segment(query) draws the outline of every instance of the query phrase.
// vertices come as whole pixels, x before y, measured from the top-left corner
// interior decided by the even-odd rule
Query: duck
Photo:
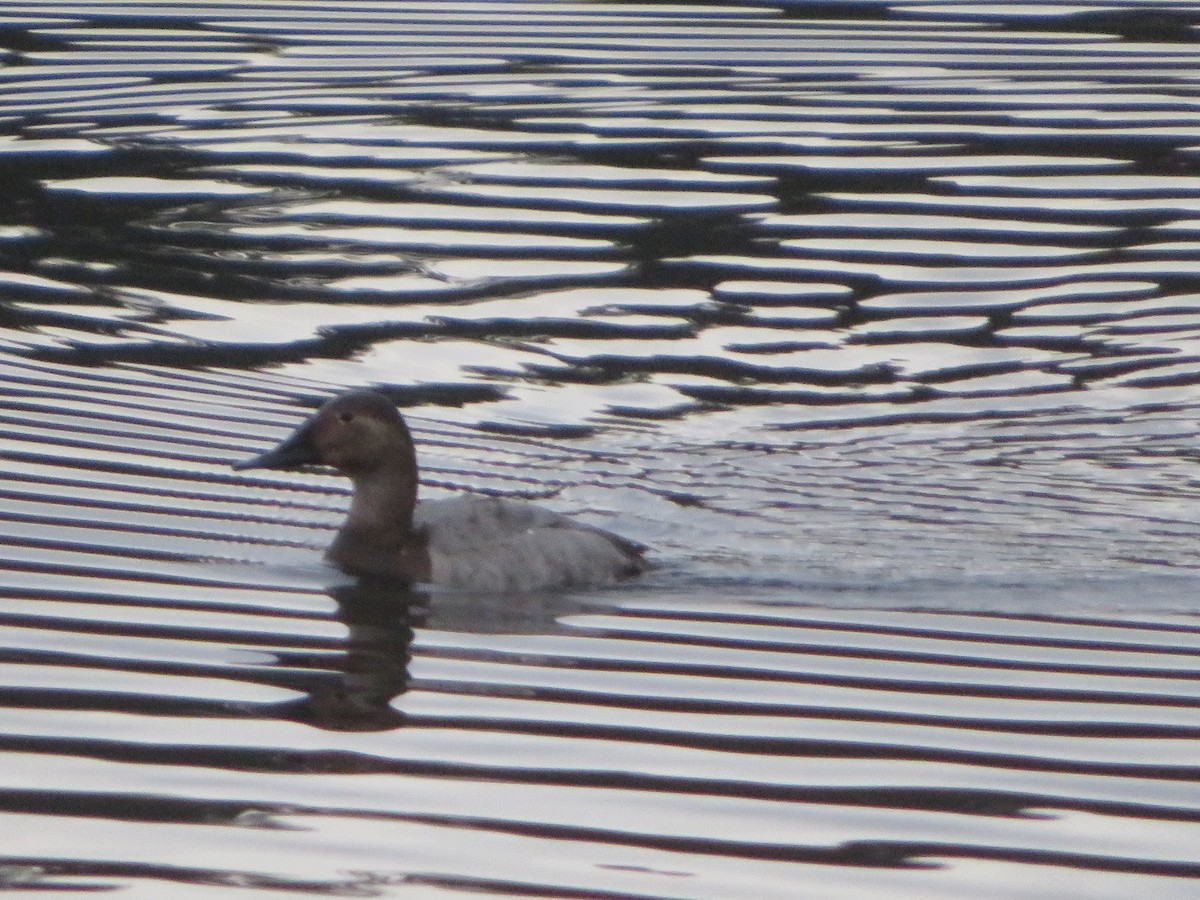
[[[416,450],[409,427],[394,403],[376,390],[353,390],[332,398],[273,449],[232,465],[238,471],[254,469],[289,470],[314,465],[325,466],[350,479],[353,491],[348,513],[325,554],[325,560],[352,577],[396,580],[462,590],[510,593],[607,586],[642,573],[649,568],[644,545],[529,502],[488,496],[464,495],[443,499],[417,500],[419,479]]]

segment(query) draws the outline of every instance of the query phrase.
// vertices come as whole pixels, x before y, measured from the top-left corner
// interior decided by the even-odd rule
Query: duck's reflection
[[[405,725],[406,716],[390,702],[408,690],[414,637],[417,628],[464,634],[556,633],[563,630],[559,617],[594,607],[594,598],[556,594],[501,595],[455,594],[428,591],[395,581],[364,579],[330,588],[328,593],[337,603],[336,617],[347,626],[347,635],[334,656],[322,652],[316,660],[306,652],[279,662],[306,671],[296,684],[307,696],[278,707],[276,715],[327,730],[364,732],[389,730]]]
[[[329,593],[337,603],[337,616],[348,628],[344,651],[334,666],[324,665],[320,674],[305,685],[307,696],[286,705],[283,716],[324,729],[340,731],[379,731],[393,729],[404,724],[404,714],[392,707],[391,700],[407,690],[414,627],[418,625],[428,610],[428,596],[403,583],[365,580],[332,588]]]

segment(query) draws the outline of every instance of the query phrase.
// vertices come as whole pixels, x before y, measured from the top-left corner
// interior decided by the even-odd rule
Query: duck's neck
[[[344,570],[356,574],[387,576],[417,580],[427,580],[429,564],[424,537],[413,530],[413,514],[416,502],[418,479],[414,455],[410,449],[409,458],[399,457],[394,463],[352,475],[353,497],[347,518],[326,555],[329,560]]]
[[[416,503],[418,479],[414,460],[407,465],[388,465],[352,476],[353,494],[345,525],[360,529],[408,535],[412,532],[413,513]]]

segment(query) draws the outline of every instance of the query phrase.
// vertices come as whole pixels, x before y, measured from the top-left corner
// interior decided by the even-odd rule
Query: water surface
[[[8,3],[0,20],[0,391],[0,884],[17,891],[210,898],[285,895],[667,898],[1192,897],[1197,890],[1197,744],[1200,298],[1194,5],[771,4],[137,2]],[[270,445],[332,392],[368,384],[404,406],[420,445],[426,494],[465,490],[535,499],[652,545],[658,569],[613,591],[506,599],[355,586],[319,562],[346,500],[345,484],[323,473],[233,473],[228,464]]]

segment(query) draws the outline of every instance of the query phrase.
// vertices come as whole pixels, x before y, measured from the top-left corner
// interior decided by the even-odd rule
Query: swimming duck
[[[325,555],[327,560],[350,575],[391,578],[475,591],[512,592],[604,585],[646,571],[645,547],[609,532],[577,522],[538,505],[520,501],[475,496],[419,501],[416,453],[410,431],[395,405],[381,393],[355,390],[333,398],[274,449],[233,465],[238,470],[258,468],[287,469],[313,464],[327,465],[351,479],[354,490],[348,516]]]

